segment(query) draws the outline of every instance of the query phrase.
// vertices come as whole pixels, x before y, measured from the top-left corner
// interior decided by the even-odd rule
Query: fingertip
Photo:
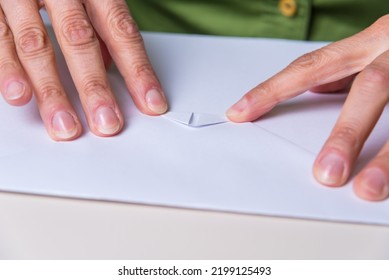
[[[51,118],[50,123],[49,133],[52,139],[56,141],[69,141],[73,140],[77,138],[81,135],[82,131],[82,127],[76,116],[69,112],[64,110],[60,110],[55,112]]]
[[[113,136],[117,134],[122,130],[123,126],[123,119],[120,112],[112,107],[107,105],[101,105],[95,110],[94,114],[92,130],[95,134],[102,137],[106,137]]]
[[[341,186],[346,183],[349,175],[349,170],[348,166],[347,161],[342,155],[335,151],[330,151],[328,152],[323,152],[319,155],[314,164],[313,171],[314,176],[317,181],[322,184],[328,186],[333,187],[337,187]]]
[[[7,84],[2,92],[2,94],[4,98],[10,105],[17,106],[21,106],[26,104],[30,101],[32,96],[32,92],[31,88],[28,83],[24,81],[14,80],[15,81],[11,81]]]
[[[354,191],[357,196],[365,200],[372,201],[381,201],[387,199],[389,196],[389,185],[388,178],[380,168],[376,167],[371,167],[362,171],[356,178],[353,185]]]
[[[248,109],[248,101],[244,97],[241,99],[228,109],[226,113],[227,118],[233,122],[243,122],[247,121],[247,115],[246,113]]]
[[[151,88],[146,94],[145,98],[146,104],[148,108],[151,112],[150,113],[154,115],[159,115],[163,114],[167,111],[168,107],[166,99],[162,91],[155,88]]]
[[[226,112],[227,118],[234,122],[249,122],[254,121],[270,111],[276,106],[277,102],[271,100],[263,99],[258,93],[258,91],[251,91],[244,96],[236,103]]]

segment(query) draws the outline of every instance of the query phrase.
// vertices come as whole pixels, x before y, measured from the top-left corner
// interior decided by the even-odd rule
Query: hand
[[[137,107],[143,112],[150,115],[163,114],[167,109],[167,104],[160,84],[147,57],[141,37],[124,0],[76,0],[68,1],[46,0],[0,0],[0,89],[6,101],[13,105],[22,105],[27,103],[34,92],[42,119],[49,134],[55,140],[73,140],[81,134],[81,124],[65,93],[56,69],[54,54],[52,46],[39,13],[39,9],[44,6],[47,10],[57,38],[77,89],[91,131],[100,136],[109,136],[119,133],[123,125],[123,118],[108,81],[104,65],[109,60],[108,50],[125,80],[127,86]]]
[[[356,160],[366,140],[380,116],[389,99],[389,14],[378,20],[367,29],[351,37],[329,45],[323,48],[304,55],[293,62],[283,70],[247,93],[244,97],[229,109],[227,115],[232,121],[239,122],[253,121],[270,110],[279,103],[296,96],[308,90],[324,92],[341,90],[351,85],[350,91],[337,122],[314,164],[313,171],[315,177],[320,183],[330,186],[341,186],[348,180]],[[356,177],[354,181],[354,190],[359,197],[368,200],[385,200],[389,195],[389,141],[375,157]]]

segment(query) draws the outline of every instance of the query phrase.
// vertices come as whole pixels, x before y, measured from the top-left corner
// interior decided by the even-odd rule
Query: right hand
[[[249,92],[227,112],[228,116],[231,120],[238,122],[253,121],[268,112],[281,102],[292,98],[303,93],[307,90],[323,92],[333,92],[342,91],[349,88],[349,93],[337,122],[313,165],[313,173],[318,182],[328,186],[337,187],[344,185],[350,178],[355,167],[357,159],[363,146],[376,124],[389,101],[389,14],[382,17],[369,27],[357,34],[302,56],[274,76],[260,84]],[[375,201],[389,199],[389,140],[377,155],[356,175],[354,182],[354,191],[360,197],[366,200]]]

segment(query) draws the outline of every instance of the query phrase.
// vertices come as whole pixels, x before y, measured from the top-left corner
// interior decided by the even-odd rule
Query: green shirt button
[[[295,0],[280,0],[279,3],[278,7],[280,11],[284,16],[289,17],[293,17],[297,12],[297,4]]]

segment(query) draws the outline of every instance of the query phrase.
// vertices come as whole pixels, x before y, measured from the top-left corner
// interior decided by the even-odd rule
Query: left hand
[[[283,70],[247,93],[244,97],[229,109],[227,115],[232,121],[239,122],[253,121],[269,111],[279,103],[296,96],[308,90],[323,92],[337,91],[347,88],[352,83],[350,91],[337,122],[314,164],[313,171],[315,177],[320,183],[330,186],[341,186],[348,180],[364,143],[377,122],[389,99],[389,14],[377,20],[373,25],[358,34],[302,56],[293,62]],[[389,140],[379,152],[356,177],[354,181],[354,191],[360,197],[367,200],[383,200],[389,197]]]
[[[124,0],[73,0],[69,1],[43,0],[0,0],[0,91],[8,103],[14,105],[24,105],[30,100],[33,92],[43,122],[51,138],[58,141],[74,140],[82,134],[81,122],[68,98],[57,70],[53,47],[39,12],[40,8],[45,7],[51,20],[54,32],[62,51],[78,93],[90,130],[96,135],[106,137],[115,135],[120,132],[124,125],[124,118],[112,90],[104,67],[113,59],[122,75],[135,104],[139,110],[148,115],[160,115],[167,111],[167,103],[160,83],[154,72],[146,52],[141,35],[127,5]]]

